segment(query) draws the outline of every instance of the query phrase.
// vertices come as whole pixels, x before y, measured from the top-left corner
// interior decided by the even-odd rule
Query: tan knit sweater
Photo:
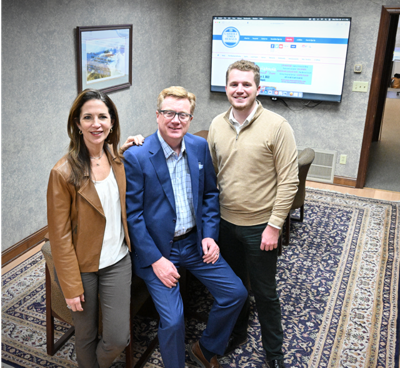
[[[281,228],[290,209],[298,187],[298,169],[296,145],[292,129],[284,118],[266,109],[265,110],[260,102],[253,120],[237,134],[235,128],[229,121],[230,110],[216,117],[211,123],[208,136],[208,141],[220,191],[220,199],[221,217],[225,220],[239,226],[252,226],[268,222]]]

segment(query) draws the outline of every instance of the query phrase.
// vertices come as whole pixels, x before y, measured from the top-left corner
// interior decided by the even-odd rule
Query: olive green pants
[[[107,368],[111,366],[115,358],[122,352],[129,342],[130,331],[129,327],[130,321],[130,306],[132,269],[131,264],[131,258],[128,253],[124,258],[115,264],[95,272],[81,274],[84,290],[85,302],[81,304],[84,310],[80,312],[72,312],[75,329],[75,346],[78,364],[79,368]],[[102,336],[98,338],[98,322],[99,302],[101,307],[102,317]]]

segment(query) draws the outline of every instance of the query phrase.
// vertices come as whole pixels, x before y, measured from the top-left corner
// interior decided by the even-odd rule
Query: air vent
[[[337,151],[332,151],[317,149],[313,148],[315,152],[315,158],[310,168],[307,176],[307,180],[329,183],[333,183],[336,161]],[[306,147],[298,147],[298,155],[302,150]]]

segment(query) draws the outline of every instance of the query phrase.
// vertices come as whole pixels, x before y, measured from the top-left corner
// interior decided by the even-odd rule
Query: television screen
[[[225,92],[225,84],[226,71],[229,65],[237,60],[244,59],[255,62],[260,68],[260,94],[272,97],[340,102],[342,98],[342,94],[346,61],[348,49],[351,18],[269,17],[237,17],[213,16],[212,33],[211,92]]]

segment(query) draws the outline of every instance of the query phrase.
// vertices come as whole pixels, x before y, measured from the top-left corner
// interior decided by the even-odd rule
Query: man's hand
[[[160,280],[163,284],[169,288],[175,287],[177,284],[180,276],[174,264],[170,261],[164,257],[162,257],[157,261],[152,264],[153,270],[156,275]]]
[[[214,239],[210,238],[204,238],[202,241],[203,254],[204,253],[203,259],[205,263],[211,263],[213,264],[218,260],[220,252],[218,245],[215,243]]]
[[[84,294],[74,298],[69,299],[65,298],[67,306],[70,310],[74,312],[79,311],[83,311],[82,305],[81,303],[85,301],[84,298]]]
[[[274,249],[277,248],[279,236],[279,229],[276,228],[268,225],[265,229],[262,234],[262,239],[260,249],[262,250],[269,251]]]
[[[142,145],[145,139],[140,133],[139,135],[133,136],[129,136],[124,144],[120,148],[122,152],[124,152],[130,147],[134,144],[137,145]]]

